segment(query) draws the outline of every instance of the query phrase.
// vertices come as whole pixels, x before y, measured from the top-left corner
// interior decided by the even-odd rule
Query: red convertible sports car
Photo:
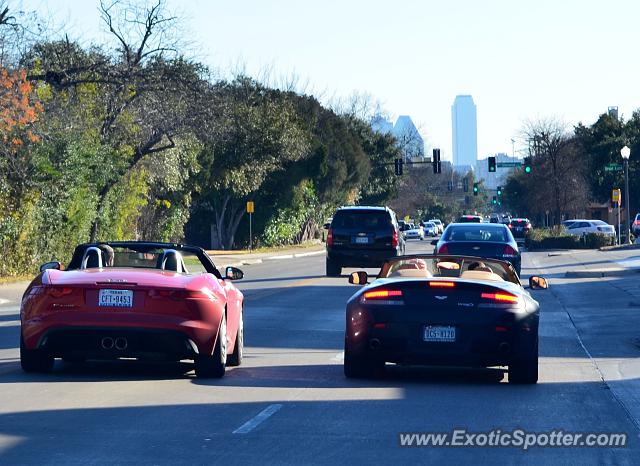
[[[243,295],[230,281],[243,278],[242,270],[228,266],[223,277],[203,248],[177,244],[144,242],[108,242],[77,245],[69,266],[63,271],[60,262],[51,262],[41,266],[41,272],[28,287],[23,297],[21,309],[21,365],[25,372],[47,372],[51,370],[56,356],[71,362],[81,362],[87,359],[115,359],[124,358],[177,360],[190,359],[195,360],[195,372],[198,377],[223,377],[226,366],[241,365],[243,352]]]

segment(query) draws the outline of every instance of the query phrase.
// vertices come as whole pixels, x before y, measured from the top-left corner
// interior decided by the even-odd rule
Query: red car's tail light
[[[512,246],[508,245],[506,245],[503,251],[503,257],[508,257],[513,258],[517,257],[518,253]]]
[[[328,231],[326,241],[327,246],[332,246],[333,244],[333,232],[331,228],[329,228]]]
[[[454,282],[440,281],[430,281],[428,286],[435,288],[451,288],[455,287],[455,283]]]
[[[442,244],[444,245],[441,245],[438,251],[438,254],[447,254],[449,253],[447,244]]]
[[[394,229],[392,239],[392,247],[394,247],[394,248],[398,246],[399,238],[398,231]]]
[[[180,290],[150,290],[148,294],[150,298],[155,299],[170,299],[174,300],[193,299],[207,299],[210,297],[209,294],[200,291]]]
[[[46,290],[47,294],[55,298],[58,298],[72,294],[73,290],[73,288],[65,287],[47,287]]]
[[[511,294],[505,293],[481,293],[481,298],[493,301],[499,303],[519,303],[519,297]]]

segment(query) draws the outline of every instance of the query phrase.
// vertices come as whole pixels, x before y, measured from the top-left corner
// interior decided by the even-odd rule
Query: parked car
[[[483,220],[482,216],[476,215],[463,215],[459,218],[457,223],[481,223],[484,221]]]
[[[529,219],[525,218],[514,218],[508,225],[509,228],[514,237],[519,238],[519,237],[524,238],[527,234],[532,229],[532,225]]]
[[[509,228],[505,224],[469,223],[454,223],[448,225],[440,239],[431,242],[436,246],[435,251],[436,255],[465,255],[499,259],[510,262],[516,272],[520,276],[521,268],[521,256],[516,242]]]
[[[22,369],[26,372],[49,372],[53,367],[55,358],[81,363],[86,359],[113,360],[128,358],[174,361],[193,359],[197,377],[223,377],[226,366],[241,365],[243,353],[243,294],[230,282],[243,278],[242,270],[228,266],[223,277],[203,248],[176,244],[132,241],[82,244],[76,247],[71,261],[63,271],[60,262],[48,262],[40,268],[41,272],[27,287],[21,304],[20,355]]]
[[[630,227],[631,229],[632,234],[637,237],[640,235],[640,213],[637,213]]]
[[[351,284],[365,285],[349,299],[346,308],[344,371],[346,377],[375,377],[384,373],[386,362],[399,364],[474,367],[508,366],[509,384],[536,384],[538,379],[538,346],[539,304],[522,285],[511,264],[503,261],[474,257],[450,255],[412,255],[391,259],[385,263],[376,279],[369,283],[367,272],[353,272],[349,278]],[[534,276],[529,279],[529,290],[546,289],[549,285],[544,277]],[[500,224],[491,227],[507,229]]]
[[[582,235],[591,233],[595,233],[610,236],[616,236],[616,232],[615,227],[601,220],[590,220],[576,219],[566,225],[565,227],[568,233],[574,235]]]
[[[424,223],[423,227],[425,236],[436,236],[439,234],[439,230],[438,226],[434,222],[430,221]]]
[[[343,267],[380,267],[388,258],[403,255],[405,250],[405,242],[397,221],[395,212],[387,207],[373,206],[346,206],[338,209],[335,213],[327,235],[326,248],[326,276],[340,276]]]

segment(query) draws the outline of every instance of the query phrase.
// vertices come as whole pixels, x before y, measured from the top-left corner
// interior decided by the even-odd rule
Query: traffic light
[[[488,157],[488,171],[491,172],[496,172],[496,157],[494,156],[490,156],[492,157]]]
[[[433,167],[433,174],[437,174],[441,173],[441,166],[440,149],[435,148],[437,149],[433,149],[433,161],[432,159]]]
[[[473,186],[473,195],[477,197],[479,192],[478,183],[474,183]]]
[[[399,158],[395,159],[395,174],[399,176],[401,176],[403,173],[403,162],[402,158]]]
[[[528,156],[524,158],[524,165],[523,163],[524,172],[527,174],[531,173],[532,169],[532,162],[531,164],[532,158],[529,156]]]
[[[464,192],[468,192],[468,180],[465,176],[465,178],[463,178],[463,190]]]
[[[497,196],[502,196],[502,188],[501,186],[497,186]]]
[[[492,204],[497,204],[497,196],[493,196],[492,200]]]

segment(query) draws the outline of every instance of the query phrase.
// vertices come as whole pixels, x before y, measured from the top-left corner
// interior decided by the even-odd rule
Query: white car
[[[616,233],[615,227],[601,220],[574,219],[572,220],[563,222],[567,232],[573,235],[582,235],[592,233],[596,233],[614,237]]]
[[[427,221],[435,224],[438,230],[437,229],[437,234],[442,234],[444,230],[444,226],[440,219],[431,219]]]
[[[424,231],[422,227],[421,226],[417,226],[413,224],[409,224],[409,228],[406,230],[404,232],[405,239],[415,239],[424,240]]]
[[[437,225],[433,222],[432,221],[428,221],[423,224],[424,234],[424,236],[437,236],[439,233],[439,229]]]

